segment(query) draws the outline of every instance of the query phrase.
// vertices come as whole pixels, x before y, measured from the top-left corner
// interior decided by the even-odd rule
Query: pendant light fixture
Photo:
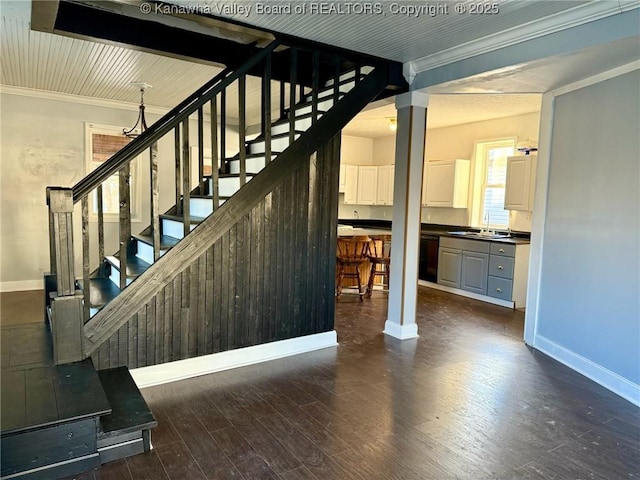
[[[140,89],[140,95],[139,114],[135,124],[129,129],[123,129],[123,135],[129,138],[135,138],[137,137],[148,128],[147,125],[145,115],[144,97],[145,89],[153,87],[147,83],[141,82],[132,82],[131,85]]]

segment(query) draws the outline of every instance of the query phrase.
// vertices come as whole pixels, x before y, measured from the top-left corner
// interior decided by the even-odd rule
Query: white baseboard
[[[139,389],[144,388],[226,370],[308,352],[338,345],[336,330],[332,331],[243,348],[151,366],[134,369],[130,372]]]
[[[403,325],[387,320],[385,323],[385,327],[383,333],[396,338],[403,340],[415,338],[419,337],[418,333],[417,324],[413,323],[414,324]]]
[[[481,301],[513,309],[515,305],[513,301],[507,301],[492,297],[471,292],[452,287],[450,287],[427,281],[419,280],[417,284],[430,288],[451,293]]]
[[[640,385],[636,384],[590,360],[540,335],[536,335],[535,339],[534,348],[546,354],[618,395],[636,405],[640,407]]]
[[[30,291],[33,290],[43,290],[43,282],[42,278],[37,280],[15,281],[0,282],[0,292]]]

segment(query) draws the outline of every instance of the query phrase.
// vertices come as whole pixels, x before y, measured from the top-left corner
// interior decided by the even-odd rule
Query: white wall
[[[513,137],[520,139],[528,138],[537,139],[539,127],[539,112],[492,120],[434,129],[427,128],[425,157],[429,160],[441,159],[466,158],[472,161],[471,169],[473,173],[475,165],[475,142]],[[359,149],[359,153],[371,152],[369,157],[362,158],[356,157],[359,164],[382,165],[395,163],[395,135],[380,137],[372,140],[355,137],[343,136],[343,150],[347,147],[349,154],[341,156],[341,162],[356,164],[350,160],[350,153],[361,144],[367,147]],[[422,209],[422,223],[464,226],[469,225],[469,209],[436,208],[426,207]],[[339,210],[339,218],[353,218],[353,210],[358,210],[360,218],[391,219],[392,207],[352,205],[344,206],[340,201]],[[514,230],[531,231],[531,215],[526,212],[511,212],[511,226]],[[370,150],[366,140],[373,141]]]
[[[48,229],[45,190],[47,186],[72,186],[85,175],[85,123],[129,127],[135,122],[137,111],[124,107],[109,107],[84,104],[67,97],[40,98],[3,92],[1,96],[0,129],[0,285],[3,291],[40,288],[43,272],[49,271]],[[159,177],[161,191],[173,192],[174,153],[173,137],[159,141]],[[148,162],[145,158],[140,168],[142,215],[141,222],[132,224],[132,232],[142,231],[149,223]],[[117,250],[117,223],[108,223],[105,228],[107,255]],[[80,211],[78,205],[74,217],[76,224],[75,240],[77,254],[81,254]],[[171,195],[161,195],[160,212],[165,211],[175,203]],[[229,132],[227,141],[235,146],[238,138],[237,132]],[[76,275],[81,276],[80,257],[76,256]],[[147,118],[150,125],[160,116],[148,113]],[[96,247],[92,245],[93,266],[97,265]],[[190,131],[192,138],[196,135],[195,122]]]
[[[549,169],[546,215],[544,223],[536,334],[533,345],[640,405],[640,185],[640,71],[631,72],[555,97]]]

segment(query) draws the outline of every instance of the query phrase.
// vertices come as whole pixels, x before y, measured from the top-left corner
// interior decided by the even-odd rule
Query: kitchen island
[[[422,224],[419,265],[419,284],[511,308],[524,308],[526,300],[526,290],[530,241],[528,232],[516,232],[509,236],[504,233],[487,234],[469,227],[444,225]],[[391,233],[391,222],[382,220],[340,220],[338,236],[386,234]]]

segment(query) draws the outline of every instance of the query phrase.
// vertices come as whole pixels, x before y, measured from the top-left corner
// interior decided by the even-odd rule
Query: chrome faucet
[[[353,211],[354,217],[355,219],[359,219],[359,214],[357,210],[355,210]]]

